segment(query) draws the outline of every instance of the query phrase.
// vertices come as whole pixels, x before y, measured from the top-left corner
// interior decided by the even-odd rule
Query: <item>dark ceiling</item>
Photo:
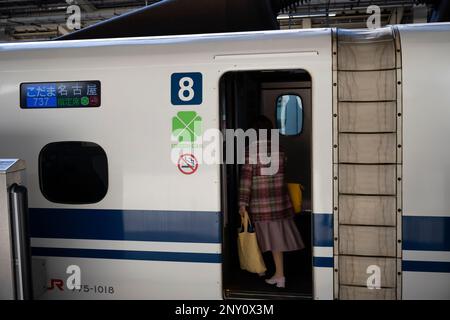
[[[347,28],[364,28],[368,17],[367,6],[375,4],[380,7],[382,25],[398,23],[411,23],[448,20],[449,0],[433,1],[401,0],[379,1],[335,0],[259,0],[263,1],[272,1],[273,7],[278,11],[277,18],[279,28],[301,28],[337,26]],[[66,9],[72,4],[77,4],[81,10],[81,28],[115,17],[134,10],[160,2],[160,0],[135,1],[125,0],[54,0],[44,1],[22,0],[0,0],[0,41],[41,40],[54,38],[72,32],[66,25],[69,14]],[[202,20],[201,16],[197,14],[198,20]],[[200,22],[208,23],[208,19],[204,20]]]

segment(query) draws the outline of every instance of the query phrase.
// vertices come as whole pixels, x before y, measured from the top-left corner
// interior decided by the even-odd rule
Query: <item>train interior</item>
[[[286,288],[278,288],[274,285],[266,284],[264,279],[272,276],[275,270],[271,252],[264,252],[263,257],[267,268],[266,277],[260,277],[256,274],[240,269],[237,245],[238,230],[241,224],[238,205],[240,170],[240,164],[223,164],[222,169],[223,244],[223,280],[224,298],[232,298],[307,299],[312,298],[312,218],[311,143],[312,139],[311,94],[311,77],[305,70],[290,70],[276,71],[259,71],[229,72],[223,76],[220,83],[221,125],[222,130],[240,128],[246,130],[251,127],[254,119],[261,114],[269,118],[276,128],[280,129],[280,147],[285,151],[287,158],[285,172],[287,183],[300,183],[304,188],[303,195],[302,212],[295,214],[295,222],[305,244],[305,249],[284,253]],[[224,156],[226,156],[226,149],[224,144]]]

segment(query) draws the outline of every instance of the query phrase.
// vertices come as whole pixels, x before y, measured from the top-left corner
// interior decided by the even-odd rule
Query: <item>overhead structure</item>
[[[45,40],[54,38],[72,31],[67,25],[67,21],[71,14],[71,6],[75,5],[79,6],[81,14],[81,28],[100,22],[144,6],[152,4],[162,0],[79,0],[75,1],[65,0],[52,0],[44,1],[22,0],[0,1],[0,41]]]
[[[0,41],[21,41],[97,37],[117,37],[143,35],[163,35],[263,30],[328,27],[352,28],[366,28],[367,19],[371,15],[366,10],[374,4],[379,8],[381,26],[405,23],[418,23],[450,21],[450,0],[381,0],[377,1],[365,0],[203,0],[53,0],[44,1],[24,0],[9,0],[0,2]],[[80,15],[77,27],[70,26],[69,22],[73,13],[74,7],[78,7]]]
[[[278,19],[281,29],[332,27],[349,28],[349,29],[360,28],[367,28],[367,21],[369,16],[374,13],[379,13],[381,27],[388,25],[407,23],[420,23],[449,21],[449,17],[450,9],[448,5],[449,0],[400,0],[380,1],[360,0],[356,1],[338,0],[331,1],[315,0],[300,0],[283,6],[278,16]]]
[[[109,38],[140,36],[149,36],[212,33],[242,31],[272,30],[279,28],[276,18],[278,12],[281,8],[281,2],[290,3],[295,1],[263,0],[192,0],[188,1],[182,0],[165,0],[94,25],[58,38],[59,40],[82,39]]]

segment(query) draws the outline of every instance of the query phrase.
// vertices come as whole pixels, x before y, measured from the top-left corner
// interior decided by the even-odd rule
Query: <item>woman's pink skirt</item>
[[[273,220],[255,221],[254,224],[259,247],[262,252],[271,251],[293,251],[303,249],[305,246],[293,219],[289,218],[287,219]]]

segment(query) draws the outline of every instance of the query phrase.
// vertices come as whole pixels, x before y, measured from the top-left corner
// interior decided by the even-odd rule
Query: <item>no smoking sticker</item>
[[[178,169],[184,174],[188,175],[192,174],[196,172],[198,168],[198,162],[194,155],[190,154],[185,154],[181,155],[178,161]]]

